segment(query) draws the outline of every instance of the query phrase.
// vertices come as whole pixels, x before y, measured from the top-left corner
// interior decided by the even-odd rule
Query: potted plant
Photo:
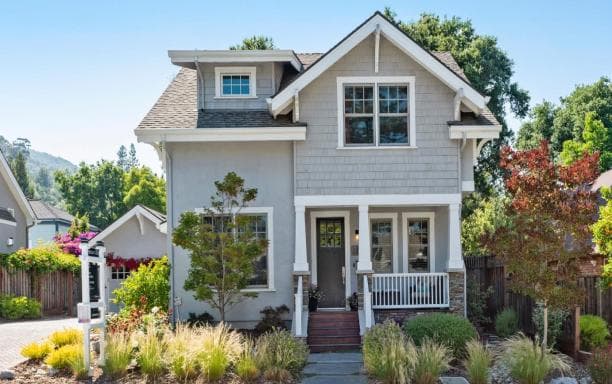
[[[319,301],[323,298],[323,293],[320,288],[316,285],[312,285],[309,287],[308,294],[309,300],[308,304],[308,308],[310,312],[313,312],[317,310]]]
[[[358,309],[358,296],[357,292],[353,292],[352,295],[347,298],[347,301],[351,311],[357,311]]]

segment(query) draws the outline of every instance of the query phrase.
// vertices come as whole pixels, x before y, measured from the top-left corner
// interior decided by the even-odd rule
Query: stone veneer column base
[[[465,282],[465,271],[448,271],[449,279],[449,312],[454,313],[458,315],[465,316],[465,311],[466,307],[465,298],[466,291]]]

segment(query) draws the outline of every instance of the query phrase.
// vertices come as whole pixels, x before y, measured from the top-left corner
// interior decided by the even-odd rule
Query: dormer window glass
[[[215,67],[215,98],[252,98],[256,97],[256,67]]]

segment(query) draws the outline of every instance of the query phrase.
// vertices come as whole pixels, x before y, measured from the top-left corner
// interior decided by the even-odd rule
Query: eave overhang
[[[450,139],[495,139],[499,138],[500,133],[502,129],[501,125],[449,125],[449,131]]]
[[[266,141],[305,141],[306,137],[306,126],[299,126],[295,127],[255,127],[243,128],[239,127],[233,128],[190,128],[144,129],[142,128],[134,130],[139,142],[149,143],[152,144],[162,142],[243,142]]]
[[[242,63],[287,62],[291,64],[298,72],[302,70],[302,64],[295,54],[292,50],[169,50],[168,54],[173,64],[184,67],[194,69],[196,68],[196,63]]]

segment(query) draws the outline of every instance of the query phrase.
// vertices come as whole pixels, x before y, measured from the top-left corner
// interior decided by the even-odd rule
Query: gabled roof
[[[13,194],[14,198],[26,217],[27,225],[31,225],[34,221],[34,214],[31,207],[13,174],[6,159],[0,150],[0,175],[8,187],[9,191]]]
[[[66,222],[70,224],[75,217],[68,213],[41,200],[30,199],[29,202],[31,206],[34,213],[35,219],[40,221],[45,220],[60,220]]]
[[[387,39],[454,91],[462,90],[463,96],[461,101],[473,111],[479,114],[485,109],[486,105],[485,97],[472,87],[465,77],[450,69],[445,62],[418,44],[396,25],[379,12],[377,11],[331,49],[305,70],[299,73],[284,89],[268,100],[270,111],[275,115],[289,106],[295,94],[309,84],[357,45],[372,34],[378,31]]]
[[[161,224],[166,223],[166,215],[143,205],[136,205],[136,206],[119,218],[105,229],[90,240],[90,242],[101,241],[114,232],[119,229],[132,218],[136,217],[139,222],[141,233],[144,233],[143,220],[146,219],[152,222],[160,233],[166,235],[166,227]]]

